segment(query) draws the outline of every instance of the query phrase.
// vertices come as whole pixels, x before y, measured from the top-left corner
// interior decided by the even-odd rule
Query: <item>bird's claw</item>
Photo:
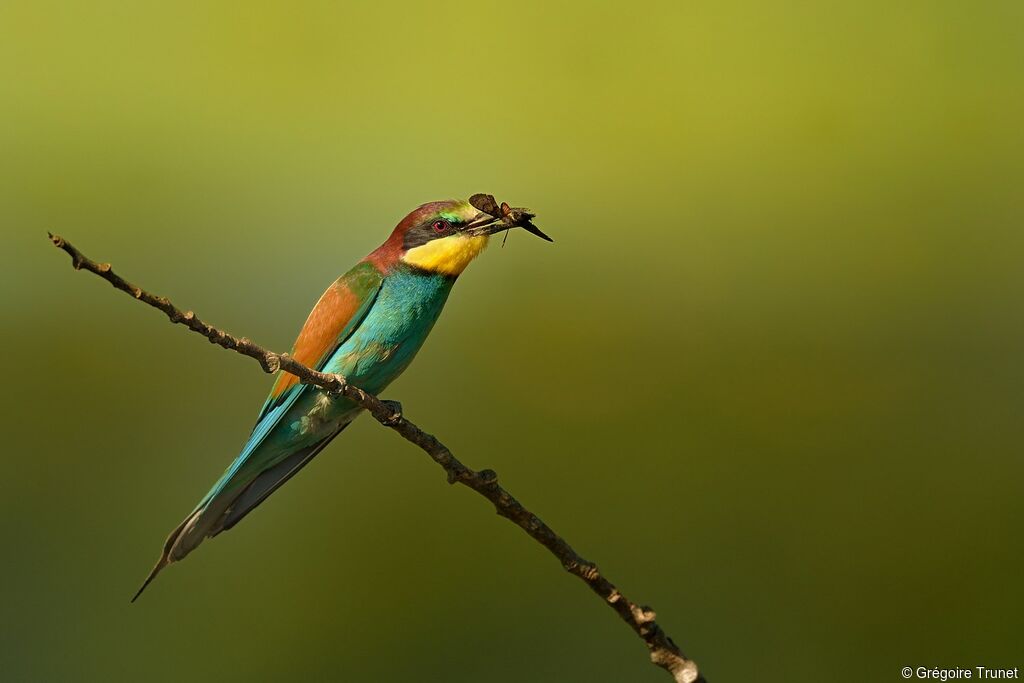
[[[401,421],[403,417],[403,410],[400,402],[391,400],[383,400],[380,402],[392,412],[392,414],[386,421],[388,424],[393,425]]]

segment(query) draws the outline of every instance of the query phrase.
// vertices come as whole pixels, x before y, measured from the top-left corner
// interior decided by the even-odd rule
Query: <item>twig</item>
[[[116,288],[165,313],[172,323],[181,324],[206,337],[209,341],[257,360],[265,372],[272,373],[283,370],[296,376],[304,383],[318,386],[329,392],[342,395],[364,408],[377,420],[423,450],[447,472],[448,483],[461,483],[493,503],[498,514],[510,520],[550,551],[561,563],[565,570],[581,579],[617,613],[645,643],[653,663],[669,672],[677,683],[698,683],[704,681],[695,662],[686,658],[656,622],[653,610],[630,601],[598,570],[597,566],[578,555],[569,544],[498,484],[494,470],[473,470],[457,459],[446,446],[405,418],[398,402],[384,401],[348,383],[342,375],[322,373],[308,367],[288,355],[271,352],[245,338],[237,338],[202,321],[191,311],[181,311],[166,298],[154,295],[128,282],[114,272],[109,264],[97,264],[61,237],[48,234],[54,245],[68,253],[76,270],[85,269],[105,279]]]

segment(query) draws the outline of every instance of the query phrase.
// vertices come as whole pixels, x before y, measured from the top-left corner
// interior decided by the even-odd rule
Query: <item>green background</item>
[[[414,366],[385,393],[472,466],[495,468],[507,487],[638,601],[653,604],[664,627],[715,681],[900,680],[900,666],[1022,666],[1024,326],[1024,4],[1019,2],[393,3],[52,3],[0,2],[0,203],[3,354],[2,663],[5,681],[665,681],[633,634],[545,552],[468,490],[449,487],[426,455],[364,418],[246,522],[164,573],[138,604],[127,604],[164,539],[241,447],[271,380],[251,361],[216,348],[70,265],[45,239],[51,229],[135,281],[237,334],[285,351],[323,287],[379,243],[406,212],[422,202],[484,192],[536,210],[553,246],[518,231],[468,269]]]

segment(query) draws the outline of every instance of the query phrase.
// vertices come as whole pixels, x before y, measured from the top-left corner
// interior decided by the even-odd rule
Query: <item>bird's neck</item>
[[[400,258],[403,263],[425,271],[456,277],[487,247],[489,237],[485,235],[475,236],[461,234],[434,240],[405,251]]]

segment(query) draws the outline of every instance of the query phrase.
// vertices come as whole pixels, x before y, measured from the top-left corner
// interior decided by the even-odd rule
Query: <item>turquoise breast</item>
[[[404,371],[421,347],[441,312],[456,278],[401,266],[385,277],[375,301],[366,317],[352,335],[338,350],[324,370],[344,375],[353,384],[375,394],[381,391]]]

